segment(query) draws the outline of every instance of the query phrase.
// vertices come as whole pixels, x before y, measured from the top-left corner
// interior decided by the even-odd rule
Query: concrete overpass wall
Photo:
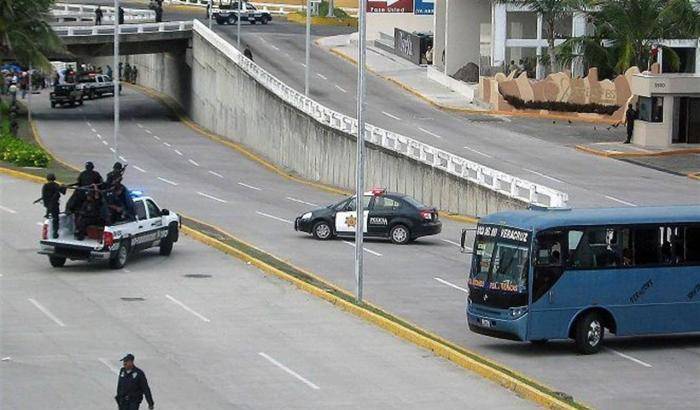
[[[278,84],[279,89],[271,89],[270,82],[277,81],[262,69],[246,60],[229,44],[201,27],[193,33],[191,69],[182,58],[160,54],[129,56],[128,61],[139,68],[138,83],[164,93],[182,103],[183,108],[195,122],[215,133],[247,146],[281,167],[308,179],[349,189],[354,187],[356,137],[350,132],[343,132],[337,121],[352,129],[349,119],[339,114],[340,119],[326,117],[329,110],[302,96],[283,84]],[[473,164],[463,163],[438,150],[432,151],[389,133],[382,134],[376,129],[369,133],[367,147],[367,187],[379,186],[413,195],[425,203],[454,213],[481,216],[504,209],[519,209],[528,206],[527,193],[513,194],[518,187],[513,184],[506,186],[496,179],[505,177],[499,173],[484,175],[480,168],[473,177],[465,177]],[[543,202],[536,188],[530,186],[531,202]],[[407,153],[402,153],[397,147],[404,143],[409,144]],[[411,155],[411,144],[421,152]],[[489,188],[484,179],[491,179],[491,185],[500,189]],[[284,99],[298,98],[295,105]],[[460,170],[451,161],[459,162]]]

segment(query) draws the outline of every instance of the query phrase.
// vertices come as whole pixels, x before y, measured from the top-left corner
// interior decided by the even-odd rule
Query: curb
[[[180,121],[196,132],[213,141],[224,145],[236,151],[274,173],[289,180],[319,189],[323,191],[339,195],[351,195],[353,192],[316,182],[307,180],[293,175],[285,171],[269,161],[256,154],[242,145],[231,141],[215,134],[198,125],[182,112],[180,108],[167,97],[155,90],[140,85],[125,83],[128,87],[132,87],[156,99],[173,111]],[[446,211],[439,211],[442,216],[453,221],[474,224],[478,223],[479,218],[472,216],[453,214]]]
[[[345,26],[354,28],[358,28],[358,22],[357,18],[333,18],[318,16],[311,16],[311,24],[319,26]],[[290,13],[285,16],[287,21],[299,24],[306,24],[306,16],[301,16],[295,13]]]
[[[619,152],[611,152],[603,150],[599,150],[586,145],[576,145],[575,148],[580,151],[603,157],[612,158],[628,158],[651,157],[659,157],[680,155],[700,153],[700,148],[687,148],[654,152],[649,151],[645,152],[631,152],[627,153]]]
[[[700,182],[700,172],[696,173],[693,173],[687,174],[687,177],[692,179],[699,180]]]
[[[252,245],[233,236],[222,229],[183,215],[184,218],[218,231],[223,237],[228,237],[278,261],[291,269],[298,271],[318,282],[321,286],[306,282],[242,250],[236,248],[184,224],[181,229],[184,234],[202,243],[253,265],[262,271],[289,282],[301,289],[375,325],[417,346],[431,351],[435,354],[502,386],[528,400],[548,408],[566,410],[583,409],[588,408],[578,403],[570,404],[556,396],[554,390],[508,368],[500,365],[476,353],[463,348],[458,348],[442,338],[392,315],[386,314],[396,320],[390,319],[375,312],[385,312],[381,309],[368,303],[358,306],[335,294],[352,295],[347,291],[332,284],[314,274],[283,261]],[[33,175],[0,166],[0,173],[37,183],[43,183],[42,179]]]
[[[580,122],[611,125],[619,122],[614,120],[590,118],[548,113],[538,113],[523,111],[518,112],[494,110],[477,110],[462,108],[441,104],[420,93],[420,92],[409,86],[404,84],[393,78],[385,76],[372,69],[366,67],[367,71],[381,78],[391,82],[435,107],[446,111],[471,114],[494,115],[514,117],[522,117],[540,119],[565,120]],[[356,65],[357,63],[354,58],[336,49],[338,47],[331,47],[328,51]]]
[[[556,396],[553,390],[537,382],[466,349],[455,346],[451,343],[398,317],[384,312],[381,308],[369,303],[359,305],[349,302],[346,298],[353,297],[351,293],[309,272],[283,261],[237,238],[220,228],[196,221],[215,230],[221,234],[252,248],[312,278],[317,284],[308,283],[246,252],[184,224],[182,230],[186,235],[205,244],[253,265],[262,271],[289,282],[301,289],[375,325],[417,346],[431,351],[435,354],[500,385],[533,402],[553,409],[578,409],[586,407],[578,403],[570,404]],[[196,220],[183,215],[184,219]],[[344,299],[336,294],[344,294]]]

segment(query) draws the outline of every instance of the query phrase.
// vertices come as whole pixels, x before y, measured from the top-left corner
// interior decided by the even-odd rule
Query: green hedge
[[[616,105],[604,105],[595,103],[583,104],[579,104],[566,102],[550,101],[525,101],[517,97],[507,95],[503,95],[505,100],[516,109],[526,109],[545,110],[563,112],[588,113],[593,113],[605,115],[613,115],[620,107]]]
[[[43,168],[47,167],[50,159],[48,155],[44,150],[21,139],[15,136],[10,133],[9,112],[9,108],[7,104],[3,103],[0,107],[2,114],[2,122],[0,125],[0,160],[8,162],[18,166],[26,167],[39,167]]]

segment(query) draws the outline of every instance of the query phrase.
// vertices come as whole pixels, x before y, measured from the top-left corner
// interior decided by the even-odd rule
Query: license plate
[[[493,327],[493,322],[487,319],[479,319],[480,323],[483,327],[489,328]]]

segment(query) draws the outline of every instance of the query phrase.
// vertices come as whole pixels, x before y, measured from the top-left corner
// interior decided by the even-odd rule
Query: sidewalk
[[[486,113],[488,110],[470,102],[462,95],[432,80],[427,78],[427,68],[423,66],[418,66],[400,57],[368,44],[366,57],[367,69],[373,73],[396,84],[420,98],[440,108],[458,111],[480,113]],[[358,52],[357,38],[356,34],[327,37],[317,40],[316,44],[356,64]]]

